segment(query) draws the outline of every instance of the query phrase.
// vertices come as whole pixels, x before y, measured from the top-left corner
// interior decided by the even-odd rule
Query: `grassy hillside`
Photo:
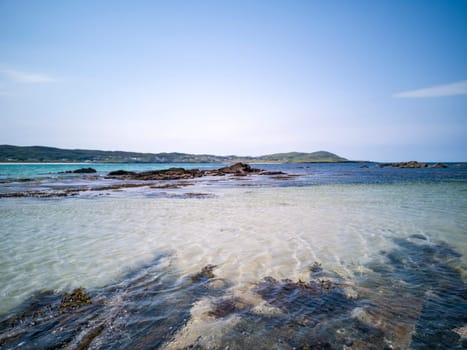
[[[303,162],[338,162],[347,161],[347,159],[341,157],[329,152],[325,151],[316,151],[318,152],[307,153],[299,152],[279,153],[258,157],[258,159],[268,161],[286,162],[290,163]]]
[[[346,159],[329,152],[323,151],[308,153],[293,152],[287,153],[280,153],[255,157],[221,156],[201,154],[203,155],[180,153],[141,153],[133,152],[113,151],[69,149],[62,149],[50,147],[36,146],[25,147],[8,145],[0,145],[0,162],[108,162],[112,162],[173,163],[211,163],[234,162],[240,160],[250,162],[278,162],[282,163],[289,162],[335,162],[346,161]]]

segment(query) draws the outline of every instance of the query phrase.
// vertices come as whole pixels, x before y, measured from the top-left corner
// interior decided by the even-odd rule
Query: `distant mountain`
[[[232,155],[228,156],[221,156],[202,154],[170,153],[144,153],[117,151],[113,151],[70,149],[62,149],[50,147],[38,146],[30,146],[26,147],[7,145],[0,145],[0,162],[95,162],[118,163],[128,162],[147,163],[223,163],[239,161],[251,162],[253,163],[258,162],[293,163],[300,162],[342,162],[348,160],[332,153],[324,151],[309,153],[292,152],[286,153],[280,153],[255,157],[246,156],[242,157]]]

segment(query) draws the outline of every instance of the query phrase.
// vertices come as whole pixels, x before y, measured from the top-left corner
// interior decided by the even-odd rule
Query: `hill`
[[[26,146],[0,145],[0,162],[95,162],[118,163],[123,162],[152,163],[220,163],[240,161],[253,162],[275,162],[279,163],[298,162],[340,162],[348,160],[332,153],[324,151],[309,153],[292,152],[288,153],[280,153],[254,157],[247,156],[241,157],[232,155],[228,156],[220,156],[203,154],[169,153],[141,153],[135,152],[113,151],[70,149],[64,149],[40,146]]]
[[[294,163],[303,162],[342,162],[348,160],[330,152],[324,151],[316,151],[318,152],[307,153],[299,152],[279,153],[258,157],[259,160],[278,162]]]

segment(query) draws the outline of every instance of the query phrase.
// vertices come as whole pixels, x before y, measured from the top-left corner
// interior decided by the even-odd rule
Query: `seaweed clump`
[[[318,273],[323,271],[322,264],[316,261],[309,267],[310,272],[314,273]]]
[[[191,276],[191,280],[194,282],[207,281],[207,280],[215,278],[215,273],[214,275],[213,270],[218,266],[209,264],[204,267],[203,267],[201,271]]]
[[[80,308],[80,307],[92,304],[91,298],[83,287],[75,288],[71,293],[65,292],[59,307],[61,311],[67,311],[67,310]]]

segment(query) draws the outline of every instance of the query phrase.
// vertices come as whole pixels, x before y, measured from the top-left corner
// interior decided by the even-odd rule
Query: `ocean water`
[[[199,178],[180,188],[153,188],[146,186],[124,189],[79,192],[77,196],[50,198],[0,198],[0,348],[62,348],[263,349],[462,349],[467,345],[466,334],[467,168],[452,163],[447,169],[382,169],[374,164],[329,164],[256,165],[269,170],[281,170],[298,176],[285,178],[270,176]],[[53,191],[73,186],[86,189],[119,182],[104,176],[107,171],[122,168],[129,170],[155,169],[155,165],[127,165],[92,165],[100,172],[96,175],[56,174],[71,169],[69,165],[0,165],[0,194],[34,190]],[[79,287],[85,288],[93,304],[66,310],[61,306],[66,294]],[[222,165],[195,165],[215,168]]]

